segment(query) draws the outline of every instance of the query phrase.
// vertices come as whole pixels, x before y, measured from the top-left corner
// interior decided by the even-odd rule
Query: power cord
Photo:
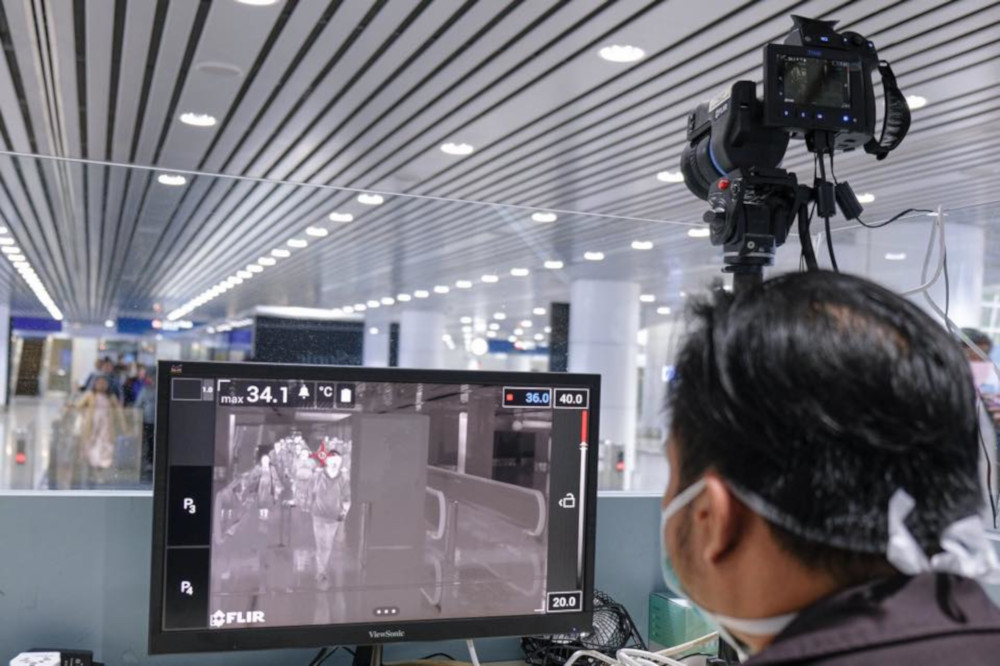
[[[909,208],[882,222],[873,224],[865,222],[860,215],[854,219],[863,226],[869,229],[878,229],[887,226],[905,216],[914,213],[933,213],[934,211],[929,209],[915,208]],[[834,159],[834,155],[831,151],[830,156],[831,177],[835,185],[840,185],[835,173]]]
[[[338,645],[331,650],[326,647],[320,649],[308,666],[319,666],[336,653],[340,649]]]
[[[453,661],[457,661],[457,659],[449,654],[440,652],[439,652],[421,658],[418,660],[422,661],[434,659],[438,657],[442,657],[448,660]]]
[[[839,272],[839,268],[835,254],[831,230],[831,219],[829,215],[824,215],[825,230],[828,252],[830,259],[832,268],[834,272]],[[818,162],[820,178],[821,183],[826,183],[826,175],[824,153],[821,153],[818,157]],[[832,166],[833,152],[831,149],[831,173],[832,171]]]

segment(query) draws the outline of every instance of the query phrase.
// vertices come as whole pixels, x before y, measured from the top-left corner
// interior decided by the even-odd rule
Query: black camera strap
[[[888,62],[883,60],[879,62],[878,68],[883,84],[885,107],[881,137],[877,140],[873,138],[864,145],[865,151],[876,156],[878,160],[882,160],[901,143],[908,131],[911,123],[911,116],[909,107],[903,94],[900,90],[893,72]]]

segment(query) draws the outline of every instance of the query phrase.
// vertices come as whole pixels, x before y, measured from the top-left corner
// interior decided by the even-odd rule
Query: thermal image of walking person
[[[278,473],[271,464],[271,450],[265,447],[260,447],[257,451],[257,465],[250,473],[249,487],[256,500],[260,521],[268,521],[270,509],[277,505],[282,491],[282,486]]]
[[[351,497],[349,483],[341,473],[343,458],[340,452],[335,449],[327,451],[325,441],[315,455],[317,462],[321,469],[314,477],[308,493],[307,506],[312,516],[313,532],[316,545],[316,579],[319,589],[325,591],[329,588],[328,568],[335,538],[350,509]]]

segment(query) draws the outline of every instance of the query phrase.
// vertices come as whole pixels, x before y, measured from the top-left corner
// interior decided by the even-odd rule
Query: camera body
[[[900,145],[910,126],[910,111],[888,63],[879,60],[874,44],[856,32],[834,30],[835,22],[792,16],[794,25],[784,43],[764,46],[763,99],[758,99],[754,81],[737,81],[725,93],[696,107],[688,117],[687,138],[680,165],[688,189],[712,207],[703,219],[710,224],[712,245],[724,247],[724,270],[735,274],[743,286],[760,280],[763,267],[772,265],[776,249],[784,242],[797,218],[804,262],[811,269],[818,267],[809,234],[809,202],[816,203],[815,212],[828,223],[839,206],[846,219],[856,219],[863,210],[846,181],[835,186],[825,180],[824,157],[838,151],[850,151],[860,147],[880,160]],[[818,155],[815,183],[799,184],[795,176],[780,167],[791,138],[804,139],[808,150]],[[880,137],[876,138],[875,92],[871,74],[880,72],[885,96],[885,113]]]
[[[856,32],[837,33],[833,28],[834,22],[814,20],[793,16],[794,28],[784,44],[768,44],[764,50],[764,126],[784,129],[791,137],[808,139],[813,132],[826,132],[833,136],[832,150],[848,151],[864,145],[874,138],[876,119],[874,88],[871,75],[878,67],[878,55],[873,43]]]

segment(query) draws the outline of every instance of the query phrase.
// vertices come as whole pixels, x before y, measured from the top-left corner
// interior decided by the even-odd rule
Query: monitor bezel
[[[160,361],[158,365],[153,494],[152,551],[149,618],[149,654],[161,654],[342,645],[367,645],[493,637],[562,634],[591,631],[593,608],[600,387],[600,376],[591,374],[435,370],[282,364],[208,362]],[[169,412],[169,381],[175,377],[190,377],[276,380],[293,379],[320,381],[514,385],[528,384],[558,388],[589,388],[590,408],[586,486],[583,609],[579,612],[456,619],[408,621],[394,624],[355,624],[229,629],[163,630],[167,497],[167,416]],[[390,630],[403,629],[403,637],[374,639],[367,634],[371,630]]]

